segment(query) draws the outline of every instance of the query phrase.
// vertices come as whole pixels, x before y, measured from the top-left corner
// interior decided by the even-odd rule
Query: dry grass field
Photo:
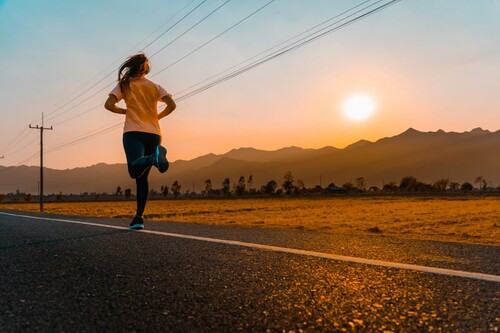
[[[306,231],[314,231],[330,233],[352,233],[385,235],[398,237],[493,245],[500,246],[500,198],[492,197],[366,197],[355,198],[336,197],[332,198],[284,198],[268,199],[188,200],[165,200],[148,202],[145,219],[156,220],[225,225],[256,226],[266,228],[291,228]],[[49,203],[45,204],[45,212],[72,215],[120,218],[128,218],[134,215],[135,201],[119,202]],[[13,209],[27,211],[38,211],[38,203],[23,203],[21,204],[1,204],[0,209]]]

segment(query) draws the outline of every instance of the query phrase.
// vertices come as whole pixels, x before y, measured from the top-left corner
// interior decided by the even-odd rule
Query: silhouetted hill
[[[364,177],[369,185],[379,185],[393,181],[399,181],[402,177],[411,175],[424,182],[433,182],[441,178],[450,178],[455,182],[474,181],[477,176],[482,176],[497,186],[500,182],[500,131],[492,132],[478,128],[462,133],[438,131],[434,132],[422,132],[411,128],[398,135],[380,139],[375,142],[361,140],[341,150],[330,146],[317,149],[305,149],[297,147],[288,147],[273,151],[260,150],[253,148],[234,149],[222,155],[208,154],[189,161],[180,160],[172,163],[169,171],[164,176],[153,170],[150,179],[150,187],[157,190],[163,185],[171,185],[176,179],[182,186],[182,193],[187,189],[202,191],[205,179],[211,179],[214,188],[220,188],[222,180],[227,177],[235,184],[242,174],[246,179],[252,174],[256,189],[273,178],[281,185],[284,172],[291,171],[296,179],[302,179],[307,186],[314,186],[321,181],[324,187],[331,182],[340,185],[348,181],[353,181],[358,177]],[[129,187],[135,191],[135,182],[128,177],[126,165],[122,164],[107,165],[102,163],[93,166],[66,170],[47,169],[45,175],[45,193],[114,192],[119,184],[123,189]],[[14,192],[18,189],[24,192],[37,194],[39,167],[20,166],[11,168],[0,167],[0,193]]]

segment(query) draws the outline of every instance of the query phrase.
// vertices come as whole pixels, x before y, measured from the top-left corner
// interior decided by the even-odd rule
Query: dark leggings
[[[128,171],[131,178],[136,179],[137,191],[137,207],[136,216],[143,216],[149,190],[148,183],[148,175],[153,163],[153,154],[156,148],[161,142],[161,138],[159,135],[142,132],[126,132],[123,136],[123,144],[127,160]]]

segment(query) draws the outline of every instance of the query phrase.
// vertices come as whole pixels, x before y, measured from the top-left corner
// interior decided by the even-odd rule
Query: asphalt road
[[[500,330],[500,282],[468,278],[330,259],[305,254],[297,254],[165,235],[164,232],[254,243],[346,256],[488,274],[494,277],[500,276],[500,248],[439,242],[406,240],[380,236],[332,235],[310,232],[158,222],[146,222],[147,228],[160,233],[135,232],[113,227],[129,225],[126,220],[55,216],[46,214],[28,214],[35,217],[50,218],[41,220],[3,215],[2,212],[25,214],[0,210],[0,331],[5,332],[222,332],[300,332],[496,332]],[[101,224],[109,227],[52,221],[57,218]]]

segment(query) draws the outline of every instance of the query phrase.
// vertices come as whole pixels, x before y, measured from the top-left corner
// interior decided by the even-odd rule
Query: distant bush
[[[461,185],[460,190],[464,192],[469,192],[473,190],[474,188],[472,184],[468,182],[465,182]]]
[[[377,226],[369,228],[368,227],[367,231],[373,233],[382,233],[382,230]]]

